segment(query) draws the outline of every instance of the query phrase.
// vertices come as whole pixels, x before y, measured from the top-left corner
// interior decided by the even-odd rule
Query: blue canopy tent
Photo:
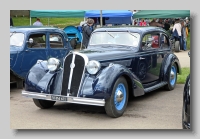
[[[88,18],[100,18],[101,16],[106,18],[105,23],[106,24],[132,24],[132,19],[133,13],[131,11],[127,10],[89,10],[85,12],[85,17]]]

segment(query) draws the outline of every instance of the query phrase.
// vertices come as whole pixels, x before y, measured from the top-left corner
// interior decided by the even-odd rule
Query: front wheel
[[[171,66],[171,69],[169,73],[168,80],[168,84],[164,87],[168,90],[173,90],[175,88],[177,79],[177,68],[175,63],[174,62]]]
[[[107,101],[106,99],[105,109],[106,113],[111,117],[117,118],[118,117],[122,116],[126,108],[128,101],[128,95],[129,93],[128,86],[127,82],[124,77],[119,77],[121,78],[118,78],[114,85],[111,96]]]
[[[42,109],[44,109],[51,108],[55,103],[55,101],[42,100],[38,99],[33,99],[34,102],[36,106],[37,106]]]

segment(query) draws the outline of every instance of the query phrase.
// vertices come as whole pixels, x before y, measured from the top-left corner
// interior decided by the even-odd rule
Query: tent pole
[[[100,10],[100,25],[102,28],[102,10]]]

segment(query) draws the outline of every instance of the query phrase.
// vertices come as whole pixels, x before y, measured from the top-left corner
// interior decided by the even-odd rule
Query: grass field
[[[82,20],[83,22],[84,18],[49,18],[49,26],[53,26],[61,28],[63,28],[70,25],[75,26],[79,25]],[[12,17],[13,19],[14,26],[29,26],[30,24],[30,18],[26,17]],[[48,18],[40,18],[40,19],[43,24],[43,25],[48,26]],[[31,18],[31,23],[33,24],[36,20],[36,18]]]
[[[179,73],[177,79],[177,84],[184,84],[188,75],[190,74],[190,68],[188,67],[183,67],[185,68],[181,68],[182,72],[181,76]]]

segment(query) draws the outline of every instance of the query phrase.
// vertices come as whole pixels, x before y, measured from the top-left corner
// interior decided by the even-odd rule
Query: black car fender
[[[179,60],[175,54],[167,54],[169,55],[165,56],[164,62],[162,64],[161,72],[160,76],[162,77],[160,77],[162,81],[168,81],[171,70],[171,66],[174,62],[176,64],[177,72],[177,73],[181,74],[181,68]]]
[[[49,72],[48,68],[47,67],[47,61],[38,61],[29,71],[26,76],[25,81],[25,90],[30,91],[40,92],[47,93],[48,85],[53,76],[57,73],[55,72]]]
[[[99,72],[96,76],[92,76],[88,74],[85,79],[82,87],[81,96],[97,98],[102,98],[106,99],[111,96],[114,84],[119,77],[123,76],[126,80],[128,84],[129,88],[129,93],[133,95],[133,96],[137,96],[144,95],[144,89],[142,84],[135,74],[130,71],[129,69],[122,65],[118,64],[110,64],[110,65],[106,67],[99,71]]]

